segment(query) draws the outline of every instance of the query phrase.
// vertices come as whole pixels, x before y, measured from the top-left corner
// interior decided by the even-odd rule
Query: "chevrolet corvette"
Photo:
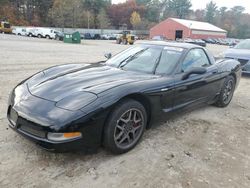
[[[10,93],[7,112],[10,128],[48,150],[61,152],[75,150],[91,150],[103,146],[112,153],[119,154],[127,152],[136,146],[141,139],[145,130],[151,127],[158,118],[168,116],[169,112],[199,104],[212,104],[219,107],[225,107],[230,103],[241,76],[241,67],[239,62],[233,59],[223,59],[216,61],[209,51],[202,47],[196,45],[183,43],[175,43],[160,41],[148,41],[134,46],[114,56],[108,53],[106,61],[89,64],[69,64],[56,66],[43,70],[21,82]]]

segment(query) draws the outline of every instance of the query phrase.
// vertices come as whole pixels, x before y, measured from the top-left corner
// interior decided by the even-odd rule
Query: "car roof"
[[[142,44],[155,45],[170,46],[175,47],[188,49],[200,47],[201,48],[203,48],[199,46],[194,44],[179,42],[159,41],[140,41],[142,42],[137,42],[137,44]]]

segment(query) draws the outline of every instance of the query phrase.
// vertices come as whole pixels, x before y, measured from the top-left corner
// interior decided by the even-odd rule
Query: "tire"
[[[125,45],[127,45],[128,42],[127,39],[123,39],[122,43]]]
[[[50,36],[48,35],[45,36],[46,39],[50,39]]]
[[[147,122],[147,114],[145,109],[143,105],[136,101],[131,99],[127,99],[120,102],[111,112],[105,124],[104,135],[104,147],[111,152],[115,154],[120,154],[125,153],[132,149],[137,145],[141,138],[144,132]]]
[[[117,39],[116,42],[117,44],[121,44],[121,39]]]
[[[38,38],[42,38],[42,35],[38,34]]]
[[[235,80],[233,76],[228,76],[225,81],[223,85],[218,99],[215,103],[214,105],[218,107],[225,107],[229,105],[233,97],[234,92],[235,88]]]

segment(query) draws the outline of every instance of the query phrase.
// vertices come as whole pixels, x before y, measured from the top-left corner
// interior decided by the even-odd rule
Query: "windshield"
[[[239,49],[250,49],[250,40],[245,40],[241,42],[234,47],[234,48]]]
[[[126,70],[140,72],[155,74],[170,74],[180,58],[182,50],[184,49],[180,48],[174,48],[170,47],[158,46],[140,45],[142,46],[138,46],[130,48],[124,51],[110,59],[106,62],[107,65],[112,66]]]
[[[10,24],[8,23],[4,23],[4,28],[10,28]]]

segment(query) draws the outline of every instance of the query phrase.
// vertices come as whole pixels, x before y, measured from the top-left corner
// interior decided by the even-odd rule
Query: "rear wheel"
[[[125,100],[118,104],[111,113],[106,123],[104,134],[104,146],[113,153],[119,154],[124,153],[134,148],[137,144],[142,136],[146,126],[147,120],[147,115],[144,106],[140,103],[134,100],[128,99],[130,100]]]
[[[38,38],[42,38],[42,35],[38,34]]]
[[[225,107],[228,106],[232,99],[234,93],[235,87],[235,80],[233,76],[228,76],[225,81],[223,87],[222,86],[221,92],[217,101],[215,104],[215,106],[221,107]]]

